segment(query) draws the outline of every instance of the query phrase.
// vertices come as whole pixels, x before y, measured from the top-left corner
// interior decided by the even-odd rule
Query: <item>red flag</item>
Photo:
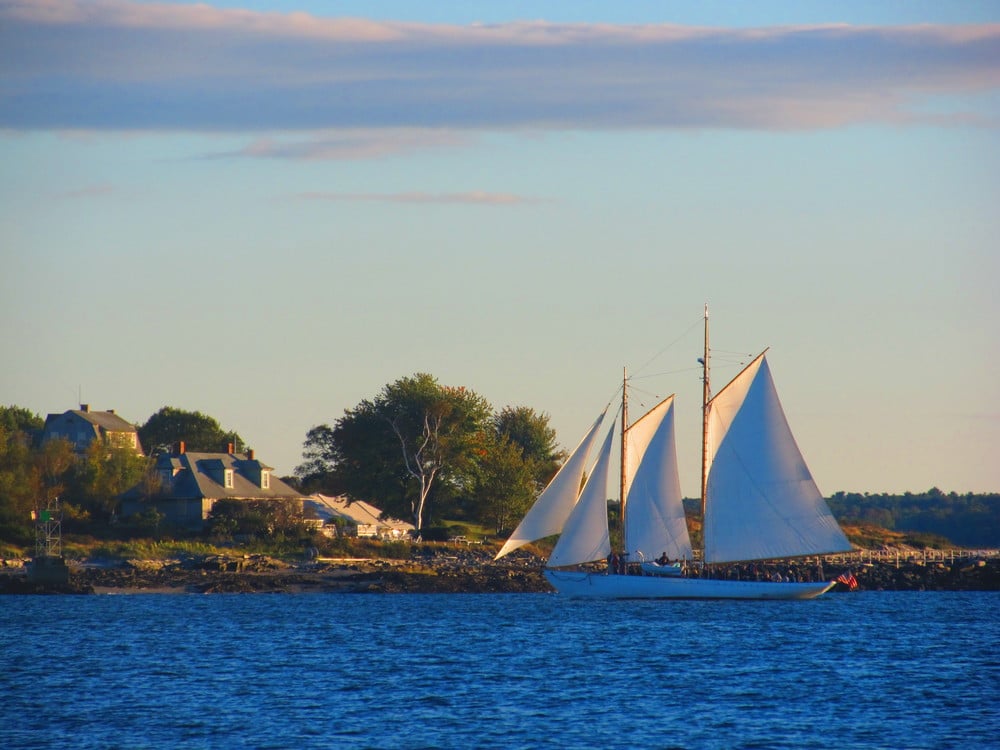
[[[852,591],[858,587],[858,583],[855,577],[852,573],[844,573],[837,577],[836,581],[845,585]]]

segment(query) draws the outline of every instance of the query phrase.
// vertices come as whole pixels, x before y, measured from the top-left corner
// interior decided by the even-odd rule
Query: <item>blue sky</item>
[[[421,370],[478,391],[496,407],[525,404],[548,413],[563,445],[571,448],[613,393],[625,365],[650,397],[677,392],[682,488],[693,496],[697,485],[699,323],[703,304],[711,304],[717,387],[736,374],[738,362],[766,347],[789,420],[822,491],[1000,490],[1000,305],[997,301],[1000,164],[1000,14],[991,3],[254,3],[0,2],[0,308],[7,367],[0,369],[0,401],[46,414],[88,403],[141,423],[162,406],[204,411],[239,433],[282,474],[299,464],[304,435],[395,379]]]

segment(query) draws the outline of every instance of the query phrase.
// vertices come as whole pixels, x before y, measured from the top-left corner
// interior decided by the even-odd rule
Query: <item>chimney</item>
[[[177,448],[177,455],[185,455],[185,441],[178,441]]]
[[[232,455],[234,452],[234,443],[229,441],[228,446],[228,454]]]
[[[88,413],[90,412],[90,408],[89,404],[81,404],[80,406],[80,410],[84,412]]]
[[[108,408],[107,413],[114,415],[116,414],[115,409],[109,409]]]
[[[248,460],[253,461],[254,459],[254,451],[251,447],[247,450],[248,456]]]

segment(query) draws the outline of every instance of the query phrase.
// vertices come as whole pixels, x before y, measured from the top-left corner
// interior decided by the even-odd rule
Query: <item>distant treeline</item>
[[[841,524],[868,524],[897,531],[943,536],[959,546],[973,548],[1000,548],[1000,494],[970,494],[945,493],[935,487],[925,493],[915,494],[909,492],[899,495],[837,492],[827,500],[833,514]]]
[[[960,495],[954,492],[947,494],[936,488],[917,494],[907,492],[901,495],[837,492],[826,500],[837,521],[843,525],[878,527],[901,533],[939,537],[957,546],[968,548],[1000,548],[1000,493]],[[693,536],[699,537],[701,528],[700,501],[696,498],[684,498],[684,504],[687,515],[694,520]]]

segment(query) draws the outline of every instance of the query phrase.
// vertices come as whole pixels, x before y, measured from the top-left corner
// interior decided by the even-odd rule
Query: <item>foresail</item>
[[[588,455],[605,415],[606,409],[597,419],[586,435],[533,505],[494,559],[499,559],[514,550],[535,540],[560,533],[579,497]]]
[[[762,354],[709,403],[708,447],[710,466],[706,487],[706,510],[704,522],[705,562],[726,562],[787,557],[847,551],[852,549],[818,489],[793,437],[778,398],[767,362]]]
[[[605,440],[596,463],[578,500],[565,524],[546,567],[557,567],[573,565],[605,559],[611,552],[608,523],[608,480],[614,425]]]
[[[628,429],[626,433],[628,464],[626,471],[625,549],[631,560],[652,560],[665,553],[670,559],[691,559],[692,552],[683,505],[677,465],[674,419],[674,397],[672,396],[656,406]]]

